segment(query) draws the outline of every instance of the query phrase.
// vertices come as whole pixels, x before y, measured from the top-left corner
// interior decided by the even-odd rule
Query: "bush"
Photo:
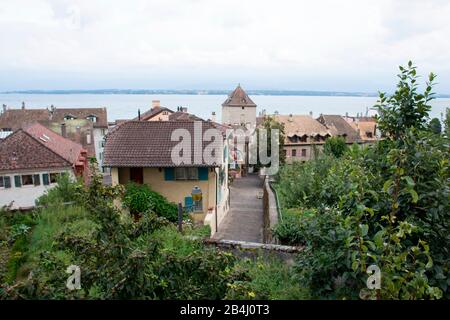
[[[176,204],[168,201],[167,199],[160,194],[151,190],[148,185],[144,184],[129,183],[127,184],[125,193],[123,199],[123,204],[133,215],[137,215],[145,213],[149,211],[156,213],[157,215],[165,218],[172,222],[176,222],[178,219],[178,209]]]
[[[273,234],[282,244],[287,245],[300,245],[305,243],[305,237],[304,233],[302,229],[302,222],[306,217],[314,214],[312,210],[306,211],[295,209],[288,209],[283,212],[282,216],[282,220],[277,223],[274,228]]]
[[[345,138],[341,137],[330,137],[325,141],[323,150],[326,155],[335,156],[333,157],[339,158],[345,153],[348,148],[348,147],[345,141]]]
[[[56,186],[52,188],[47,190],[45,194],[40,197],[36,200],[36,206],[46,206],[53,205],[59,203],[77,202],[79,200],[78,195],[79,195],[78,191],[82,184],[80,180],[72,180],[68,174],[63,174],[58,177]]]

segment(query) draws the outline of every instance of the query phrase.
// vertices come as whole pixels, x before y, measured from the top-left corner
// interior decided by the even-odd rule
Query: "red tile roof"
[[[24,129],[24,131],[31,135],[38,141],[57,154],[72,164],[76,164],[79,159],[80,154],[85,151],[81,145],[70,140],[65,138],[40,124],[36,123]]]
[[[256,107],[256,105],[250,98],[247,94],[241,87],[239,84],[236,88],[229,96],[222,105],[223,106],[229,106],[240,107],[244,106],[251,107]]]
[[[71,163],[70,162],[48,148],[41,143],[31,135],[21,129],[12,134],[2,141],[0,143],[0,171],[23,170],[32,169],[71,168]]]
[[[130,121],[119,125],[116,129],[109,132],[106,138],[106,143],[104,151],[104,165],[110,167],[173,167],[178,166],[172,161],[171,154],[172,148],[180,142],[171,140],[171,134],[177,129],[186,129],[190,134],[193,142],[194,136],[194,123],[202,123],[202,136],[207,129],[214,128],[213,123],[203,121]],[[191,146],[192,162],[182,166],[211,166],[203,161],[201,164],[193,164],[194,154],[194,144],[192,141]],[[202,153],[205,146],[211,142],[202,142]]]

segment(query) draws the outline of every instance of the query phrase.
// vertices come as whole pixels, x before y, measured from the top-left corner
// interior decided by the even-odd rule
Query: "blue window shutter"
[[[17,175],[15,176],[14,177],[15,183],[15,187],[21,187],[21,176]]]
[[[208,169],[210,168],[204,167],[200,167],[202,168],[198,168],[198,174],[199,180],[208,180]]]
[[[49,174],[45,173],[44,175],[43,173],[43,185],[49,185]]]
[[[193,205],[193,201],[192,197],[188,196],[189,197],[185,197],[185,207],[191,207]]]
[[[164,170],[165,180],[167,181],[171,181],[175,180],[175,172],[174,168],[165,168]]]

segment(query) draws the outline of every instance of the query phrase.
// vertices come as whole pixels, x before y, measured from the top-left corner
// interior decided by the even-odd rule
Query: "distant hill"
[[[230,90],[188,90],[156,89],[99,89],[95,90],[23,90],[0,92],[3,94],[159,94],[175,94],[198,95],[225,95],[229,94]],[[377,97],[378,93],[352,92],[326,91],[292,90],[245,90],[250,95],[295,96],[329,96],[360,97]],[[450,98],[450,94],[439,94],[435,97],[444,98]]]

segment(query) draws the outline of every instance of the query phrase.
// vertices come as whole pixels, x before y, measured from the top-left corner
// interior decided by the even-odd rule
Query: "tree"
[[[440,120],[438,118],[434,118],[430,120],[429,127],[430,131],[436,134],[441,134],[442,130],[442,128]]]
[[[445,124],[445,128],[446,136],[449,137],[450,137],[450,108],[446,108],[446,117],[444,122]]]
[[[384,93],[380,92],[376,107],[379,113],[378,120],[379,128],[384,135],[393,139],[397,140],[404,137],[408,129],[413,128],[418,130],[425,129],[431,107],[429,103],[434,97],[432,90],[433,82],[436,76],[432,73],[429,74],[424,93],[418,93],[417,90],[418,89],[416,67],[409,61],[407,67],[399,66],[400,74],[398,74],[400,81],[398,82],[397,89],[393,95],[389,97]]]
[[[342,137],[331,137],[326,140],[326,141],[324,145],[324,153],[328,155],[332,155],[336,157],[336,158],[340,158],[345,152],[348,148],[346,144],[345,139]]]
[[[273,129],[278,130],[279,134],[279,163],[284,165],[285,161],[284,146],[285,133],[284,124],[275,120],[275,118],[271,116],[266,116],[262,124],[262,127],[267,130],[267,139],[268,139],[267,143],[268,153],[266,154],[271,154],[271,130]],[[259,132],[257,132],[258,134],[258,140],[259,138]],[[258,160],[258,164],[259,166],[259,162]]]

